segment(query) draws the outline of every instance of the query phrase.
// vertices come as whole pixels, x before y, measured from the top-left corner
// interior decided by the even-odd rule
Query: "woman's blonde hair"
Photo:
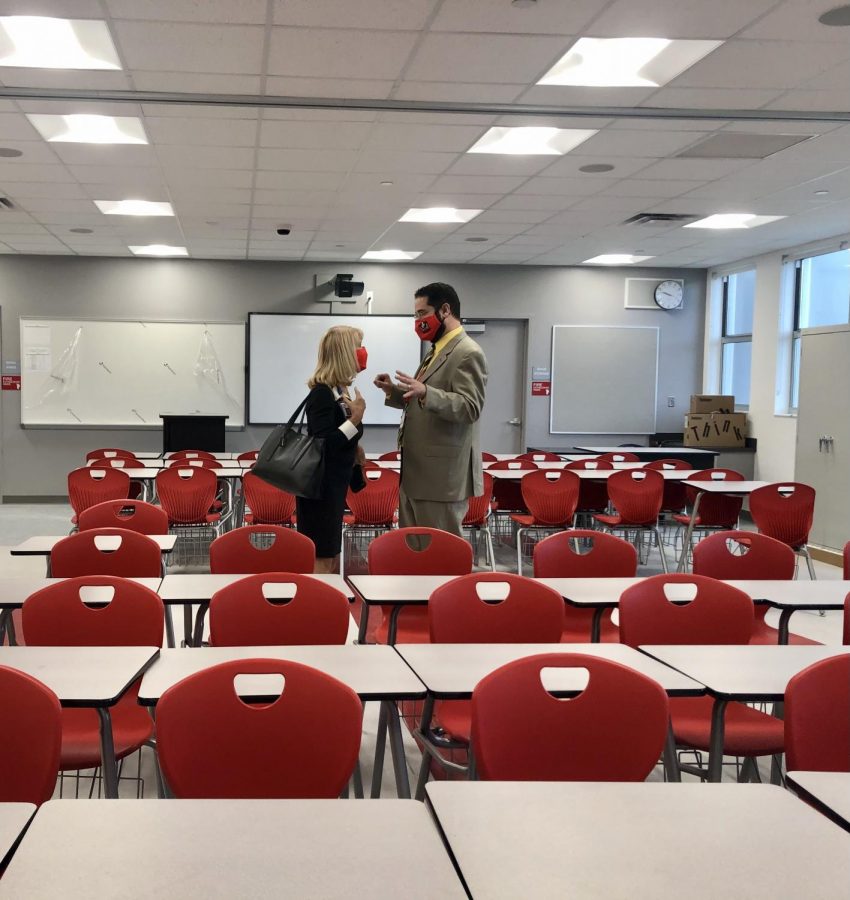
[[[317,366],[307,385],[312,389],[320,383],[331,387],[347,386],[351,384],[358,373],[358,367],[356,359],[356,350],[363,340],[363,330],[345,325],[338,325],[330,328],[323,336],[319,345]]]

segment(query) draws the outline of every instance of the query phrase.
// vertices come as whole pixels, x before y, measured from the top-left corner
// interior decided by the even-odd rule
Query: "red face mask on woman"
[[[363,346],[356,348],[356,359],[358,367],[358,371],[361,372],[367,368],[368,354],[367,349]]]
[[[415,319],[415,330],[418,337],[423,341],[436,341],[444,323],[442,323],[435,313]]]

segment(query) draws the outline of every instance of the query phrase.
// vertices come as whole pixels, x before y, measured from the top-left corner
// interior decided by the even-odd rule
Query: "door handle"
[[[819,453],[822,453],[824,449],[825,437],[826,436],[821,436],[819,439]]]
[[[521,427],[522,423],[521,419],[517,418],[513,418],[509,420],[505,423],[515,427]]]

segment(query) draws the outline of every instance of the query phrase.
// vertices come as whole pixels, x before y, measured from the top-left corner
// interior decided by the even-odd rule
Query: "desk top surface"
[[[35,805],[30,803],[0,802],[0,865],[18,839],[32,816],[36,811]]]
[[[749,494],[756,490],[769,484],[770,482],[749,480],[738,481],[716,480],[698,480],[693,478],[692,472],[687,483],[702,492],[713,493],[738,494]]]
[[[800,671],[815,662],[834,656],[850,653],[849,646],[794,645],[647,645],[640,648],[643,652],[689,676],[707,687],[710,693],[724,698],[748,701],[777,701],[782,699],[789,680]]]
[[[669,694],[695,696],[704,694],[703,686],[690,678],[623,644],[579,643],[559,643],[555,644],[396,644],[395,648],[433,695],[445,698],[458,698],[469,697],[477,683],[489,673],[514,660],[542,654],[585,654],[621,663],[657,681]],[[551,690],[583,690],[587,683],[586,675],[577,670],[563,670],[551,680]]]
[[[384,900],[398,898],[463,898],[465,894],[427,809],[416,801],[365,800],[348,802],[333,800],[170,800],[165,802],[77,800],[44,803],[0,884],[0,898],[84,900],[109,897],[196,900],[230,900],[234,898],[321,898],[325,900],[346,900],[356,895]],[[404,860],[403,869],[371,864],[362,851],[365,839],[390,860]]]
[[[49,555],[58,542],[64,539],[70,535],[40,535],[31,537],[10,549],[11,555]],[[169,552],[173,550],[177,539],[177,535],[167,534],[165,535],[148,535],[148,537],[155,541],[163,552]]]
[[[850,836],[786,791],[770,785],[744,784],[433,782],[427,785],[427,795],[468,887],[475,900],[511,900],[518,897],[553,900],[571,897],[593,900],[688,897],[694,900],[714,900],[718,897],[761,898],[845,897],[850,879]]]
[[[23,671],[47,685],[58,697],[63,706],[76,707],[107,707],[115,704],[129,687],[158,656],[159,647],[67,647],[1,646],[0,651],[0,664]]]
[[[609,469],[583,469],[569,470],[581,480],[606,480],[619,471],[634,469],[642,469],[642,464],[615,464],[615,468]],[[494,469],[492,467],[485,470],[496,479],[518,479],[536,470],[518,467],[509,469]],[[668,469],[670,470],[654,470],[666,480],[677,481],[685,481],[693,477],[697,470],[690,469],[684,470]],[[550,469],[542,469],[548,472],[551,468],[564,470],[563,466],[552,463]],[[735,482],[735,484],[742,484],[742,482]]]
[[[668,456],[674,453],[702,454],[716,456],[720,450],[709,450],[682,446],[672,447],[659,447],[637,446],[628,447],[608,446],[575,446],[573,450],[582,451],[593,454],[622,453],[649,454],[660,457]]]
[[[29,596],[46,587],[67,580],[62,578],[0,577],[0,608],[19,608]],[[127,579],[143,585],[153,591],[158,592],[162,579],[157,577],[155,578],[135,578]],[[98,591],[98,587],[92,586],[91,591]],[[85,584],[81,593],[85,597]],[[92,601],[97,602],[93,596]]]
[[[189,675],[226,661],[262,658],[293,661],[316,668],[348,685],[363,699],[407,698],[411,699],[424,696],[425,688],[390,646],[345,644],[329,646],[208,647],[162,650],[158,659],[144,676],[139,693],[140,703],[153,706],[166,689]]]
[[[846,827],[850,830],[850,772],[819,772],[793,771],[787,773],[787,778],[791,785],[800,788],[803,793],[811,797],[820,805],[833,813],[846,823]]]
[[[164,602],[178,602],[183,601],[200,602],[210,600],[215,592],[239,580],[254,576],[247,574],[215,574],[199,573],[197,574],[184,574],[166,575],[162,582],[159,592]],[[334,587],[350,599],[354,596],[343,576],[336,574],[311,574],[310,577]]]

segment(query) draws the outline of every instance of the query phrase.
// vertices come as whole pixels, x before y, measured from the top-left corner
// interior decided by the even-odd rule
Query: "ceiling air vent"
[[[14,210],[15,206],[11,200],[6,197],[0,196],[0,211],[5,208],[5,209]]]
[[[623,224],[628,225],[633,224],[649,226],[656,226],[673,225],[697,219],[699,215],[693,214],[655,213],[639,213],[624,221]]]

